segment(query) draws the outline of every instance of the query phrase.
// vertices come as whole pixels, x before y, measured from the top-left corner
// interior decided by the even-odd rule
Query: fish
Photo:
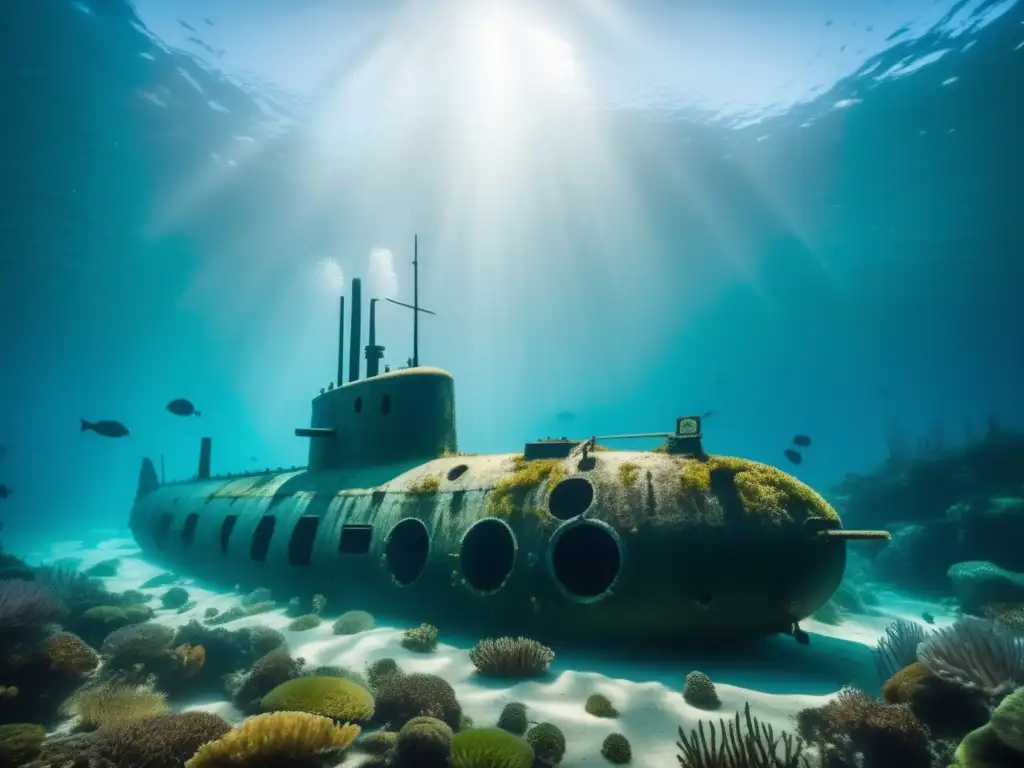
[[[195,407],[189,400],[182,398],[177,398],[168,403],[166,407],[168,411],[175,415],[184,416],[201,416],[201,412],[195,409]]]
[[[0,499],[5,499],[9,497],[13,493],[13,489],[8,486],[4,484],[0,484]]]
[[[786,449],[783,453],[790,462],[794,464],[798,465],[802,463],[803,459],[802,455],[798,451],[791,449]]]
[[[80,419],[81,425],[81,432],[92,431],[104,437],[117,438],[129,436],[129,430],[121,422],[113,420],[103,420],[95,422],[90,422],[84,419]]]
[[[714,413],[714,410],[707,410],[702,414],[701,418],[703,419],[707,419],[711,417]]]
[[[935,619],[934,615],[928,612],[923,612],[920,617],[928,624],[935,624]]]
[[[793,444],[802,447],[807,447],[811,445],[812,441],[810,437],[802,434],[798,434],[793,437]]]

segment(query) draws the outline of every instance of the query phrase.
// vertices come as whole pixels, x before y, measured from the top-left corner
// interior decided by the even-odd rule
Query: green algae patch
[[[717,456],[710,456],[705,459],[680,459],[679,492],[685,498],[691,498],[696,494],[712,494],[712,474],[726,473],[731,479],[744,510],[748,515],[766,518],[773,521],[796,520],[800,522],[807,517],[814,516],[832,520],[840,519],[834,509],[813,489],[776,467],[740,458]]]
[[[621,484],[627,487],[632,486],[636,481],[639,475],[640,468],[637,464],[630,462],[625,462],[618,467],[618,477]]]
[[[427,494],[434,494],[439,490],[440,484],[440,477],[436,475],[426,475],[408,487],[408,493],[420,495]]]
[[[519,454],[513,461],[512,474],[501,479],[494,487],[487,502],[488,515],[508,518],[516,514],[527,494],[545,482],[549,492],[568,475],[567,470],[559,459],[538,459],[529,461]]]

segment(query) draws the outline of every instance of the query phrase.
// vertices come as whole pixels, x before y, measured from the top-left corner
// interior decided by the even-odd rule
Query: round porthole
[[[580,515],[588,509],[594,500],[594,490],[590,481],[582,477],[571,477],[563,480],[553,489],[548,500],[548,509],[553,516],[560,520],[569,520]]]
[[[387,566],[395,582],[403,586],[409,585],[416,581],[422,573],[426,564],[430,547],[429,533],[424,523],[418,519],[408,518],[396,524],[391,530],[386,540],[384,553]]]
[[[501,588],[513,570],[516,553],[516,540],[510,528],[505,522],[491,518],[479,521],[470,527],[463,537],[460,550],[460,562],[463,578],[470,587],[481,592],[494,592]]]
[[[550,573],[565,594],[579,602],[596,602],[609,594],[620,573],[624,554],[621,541],[615,530],[601,521],[575,520],[564,525],[553,534],[548,552],[548,565]]]
[[[455,481],[465,473],[470,468],[464,464],[459,464],[450,469],[447,474],[447,479],[450,481]]]

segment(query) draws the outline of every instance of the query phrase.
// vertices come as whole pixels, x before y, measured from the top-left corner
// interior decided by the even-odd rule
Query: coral
[[[436,493],[440,487],[440,477],[436,475],[425,475],[409,486],[408,487],[408,493],[419,495]]]
[[[937,737],[961,737],[968,732],[984,724],[988,719],[988,708],[986,698],[979,693],[954,684],[940,678],[919,662],[914,662],[898,672],[884,684],[882,690],[883,698],[890,703],[909,705],[915,716]]]
[[[535,755],[529,744],[499,728],[480,728],[467,730],[456,734],[451,741],[451,768],[530,768]]]
[[[505,705],[497,721],[497,727],[519,736],[524,735],[528,727],[527,712],[526,705],[519,702],[511,702]]]
[[[97,563],[90,567],[84,570],[84,575],[91,577],[98,577],[107,578],[116,576],[119,570],[120,562],[118,558],[112,558]]]
[[[151,716],[101,728],[96,734],[95,751],[118,768],[180,768],[202,745],[222,738],[232,727],[221,717],[206,712],[191,711],[178,714],[170,713]]]
[[[259,628],[231,630],[219,627],[207,627],[192,619],[187,625],[178,628],[173,637],[174,647],[183,645],[202,646],[206,657],[202,669],[192,678],[188,680],[188,691],[192,694],[201,691],[219,694],[223,689],[223,676],[251,667],[255,660],[265,654],[264,646],[278,646],[283,643],[283,635],[273,630]]]
[[[272,601],[272,592],[267,588],[261,587],[255,589],[241,598],[240,602],[244,606]]]
[[[285,608],[285,615],[292,618],[297,618],[302,616],[305,612],[300,598],[296,596],[290,599]]]
[[[418,717],[410,720],[399,730],[393,764],[397,768],[447,768],[451,741],[453,737],[453,731],[447,724],[435,718],[429,717]]]
[[[16,579],[0,582],[0,633],[7,633],[13,631],[38,627],[49,622],[56,621],[66,615],[67,609],[46,587],[36,582]]]
[[[630,763],[632,758],[631,746],[626,737],[618,733],[611,733],[604,740],[601,747],[601,753],[609,762],[619,765]]]
[[[859,690],[844,687],[835,698],[822,707],[803,710],[796,716],[800,734],[803,739],[820,747],[823,753],[829,751],[842,753],[849,764],[862,764],[864,768],[884,768],[898,764],[907,768],[929,768],[931,760],[929,750],[929,734],[907,705],[895,704],[871,698]],[[858,752],[862,759],[855,759]]]
[[[531,746],[538,761],[544,766],[558,766],[565,755],[566,743],[564,735],[558,727],[548,722],[541,722],[529,729],[525,737],[526,742]]]
[[[1018,768],[1024,761],[1024,755],[1005,744],[999,737],[991,725],[987,724],[968,734],[959,745],[954,756],[955,764],[950,768]]]
[[[367,678],[369,690],[375,693],[380,686],[389,678],[400,673],[397,663],[391,658],[383,658],[371,662],[367,667]]]
[[[33,759],[38,755],[46,733],[42,726],[28,723],[14,723],[0,726],[0,765],[9,766],[19,766]]]
[[[683,696],[685,701],[692,706],[706,710],[714,710],[720,707],[721,703],[714,684],[707,675],[699,671],[692,671],[686,676],[683,689]]]
[[[51,669],[72,678],[83,678],[95,670],[99,663],[99,658],[96,652],[77,636],[69,633],[58,633],[45,640],[41,647],[41,652],[48,662]]]
[[[1022,761],[1024,761],[1024,686],[1003,699],[993,712],[991,717],[990,724],[997,737],[1005,744],[1022,755]]]
[[[605,718],[614,718],[618,717],[619,713],[615,708],[607,697],[601,694],[591,694],[587,699],[585,705],[585,711],[594,716]]]
[[[278,712],[249,718],[216,741],[203,744],[185,764],[185,768],[253,768],[257,766],[315,766],[328,757],[333,763],[337,754],[351,745],[360,732],[359,726],[350,724],[336,725],[330,718],[301,712]]]
[[[322,622],[319,616],[312,614],[305,614],[294,619],[288,624],[288,629],[292,631],[306,631],[318,627]]]
[[[546,673],[555,656],[551,649],[534,640],[523,637],[502,637],[495,639],[488,638],[478,642],[470,652],[470,659],[480,673],[493,676],[512,677],[526,677],[540,675]]]
[[[188,603],[190,598],[188,591],[182,587],[173,586],[160,597],[160,601],[164,609],[176,609],[181,607]]]
[[[965,687],[978,689],[994,697],[1024,683],[1024,639],[1011,630],[992,621],[971,616],[964,616],[953,625],[932,634],[918,648],[918,660],[941,678]]]
[[[256,658],[260,658],[273,650],[286,645],[286,641],[283,634],[277,630],[268,627],[258,626],[250,629],[249,637],[252,655]]]
[[[369,612],[358,610],[353,610],[343,614],[333,623],[333,633],[337,635],[349,635],[373,629],[375,625],[374,617]]]
[[[637,464],[630,462],[623,462],[618,469],[618,479],[621,484],[628,487],[633,485],[638,477],[640,468]]]
[[[987,561],[966,561],[953,564],[947,571],[947,576],[951,583],[955,594],[963,611],[970,613],[978,612],[985,605],[997,602],[1017,602],[1024,601],[1024,573],[1017,573],[1007,570]]]
[[[280,684],[262,698],[261,707],[264,711],[283,710],[298,711],[327,716],[333,719],[354,722],[368,721],[374,715],[374,699],[369,692],[351,681],[334,677],[299,677]]]
[[[299,675],[301,665],[294,660],[286,648],[278,648],[257,660],[248,674],[242,676],[237,687],[232,696],[233,702],[243,713],[254,714],[259,711],[261,700],[279,685],[295,678]]]
[[[369,754],[378,755],[385,755],[391,752],[395,747],[397,743],[398,733],[390,731],[377,731],[365,734],[356,742],[355,747],[360,750]]]
[[[681,768],[796,768],[809,765],[803,754],[803,741],[783,731],[777,737],[771,726],[764,724],[750,714],[750,707],[747,702],[742,723],[738,711],[732,721],[719,720],[718,726],[708,720],[711,745],[705,735],[704,720],[698,721],[698,727],[687,736],[679,727],[678,732],[679,740],[676,744],[679,750],[678,760]],[[721,743],[720,750],[716,748],[716,741]]]
[[[35,570],[34,580],[37,584],[47,589],[51,594],[65,605],[71,614],[77,615],[93,607],[110,604],[116,601],[115,596],[111,595],[104,584],[72,568],[56,566],[43,566]]]
[[[164,572],[149,579],[140,586],[140,589],[146,589],[167,586],[174,584],[179,579],[173,572]]]
[[[109,633],[115,630],[135,624],[143,623],[152,617],[152,611],[145,606],[133,606],[125,607],[110,605],[101,605],[89,608],[79,616],[77,629],[91,639],[95,637],[97,642],[101,640]]]
[[[402,637],[401,644],[404,648],[417,652],[425,653],[434,651],[438,643],[438,630],[432,625],[424,623],[418,627],[405,630]]]
[[[486,506],[488,514],[492,516],[511,517],[516,513],[527,493],[546,481],[547,489],[549,493],[567,474],[566,468],[560,460],[552,459],[544,459],[526,460],[524,456],[520,455],[514,458],[512,468],[513,473],[499,480],[489,495]]]
[[[173,654],[180,665],[180,670],[183,677],[188,678],[194,677],[201,671],[205,663],[205,648],[201,645],[197,645],[183,644],[173,649]]]
[[[37,758],[24,764],[24,768],[117,768],[110,761],[98,755],[95,750],[94,733],[79,733],[65,736],[59,736],[47,739],[43,744]]]
[[[926,629],[919,623],[900,619],[889,625],[886,630],[886,636],[878,641],[874,652],[876,669],[881,681],[886,681],[893,677],[898,671],[917,661],[917,649],[927,636]]]
[[[314,595],[311,601],[311,613],[317,615],[321,615],[327,603],[326,597],[321,594],[314,594]]]
[[[452,686],[438,676],[430,674],[413,674],[407,675],[393,674],[381,681],[376,691],[376,709],[378,718],[390,725],[392,729],[397,729],[413,718],[423,716],[435,717],[441,720],[454,730],[459,729],[461,709]]]
[[[175,633],[168,627],[156,624],[140,624],[121,628],[109,634],[104,640],[100,649],[101,653],[106,659],[109,666],[113,668],[123,668],[138,664],[145,664],[164,659],[168,656]]]
[[[1024,603],[992,603],[982,607],[981,612],[984,617],[991,619],[1020,633],[1024,633]]]
[[[117,603],[126,606],[147,604],[153,597],[137,590],[127,590],[116,595]]]
[[[349,668],[335,665],[322,665],[300,671],[302,676],[313,676],[336,677],[349,680],[365,688],[370,689],[365,677],[357,671]]]
[[[167,711],[166,696],[162,693],[143,686],[131,686],[112,684],[86,688],[79,691],[66,701],[63,708],[69,715],[80,717],[82,726],[91,730],[106,725],[118,724],[141,718],[160,714]]]

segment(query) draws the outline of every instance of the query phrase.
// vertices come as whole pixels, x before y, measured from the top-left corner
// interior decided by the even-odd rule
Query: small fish
[[[801,454],[795,450],[791,449],[785,449],[784,454],[789,461],[794,464],[798,465],[802,463],[803,459]]]
[[[173,400],[166,406],[167,410],[173,414],[181,416],[201,416],[201,412],[195,409],[195,406],[188,400],[183,398],[179,398]]]
[[[703,419],[707,419],[711,417],[714,413],[714,410],[707,410],[702,414],[701,418]]]
[[[808,447],[811,445],[812,441],[810,437],[802,434],[798,434],[793,437],[793,444],[802,447]]]
[[[129,435],[129,431],[122,423],[112,420],[103,420],[95,422],[90,422],[84,419],[80,419],[81,425],[81,432],[93,431],[102,436],[114,438],[124,437]]]
[[[14,492],[12,488],[4,484],[0,484],[0,499],[6,499]]]
[[[935,616],[929,612],[923,612],[920,617],[928,624],[935,624]]]

